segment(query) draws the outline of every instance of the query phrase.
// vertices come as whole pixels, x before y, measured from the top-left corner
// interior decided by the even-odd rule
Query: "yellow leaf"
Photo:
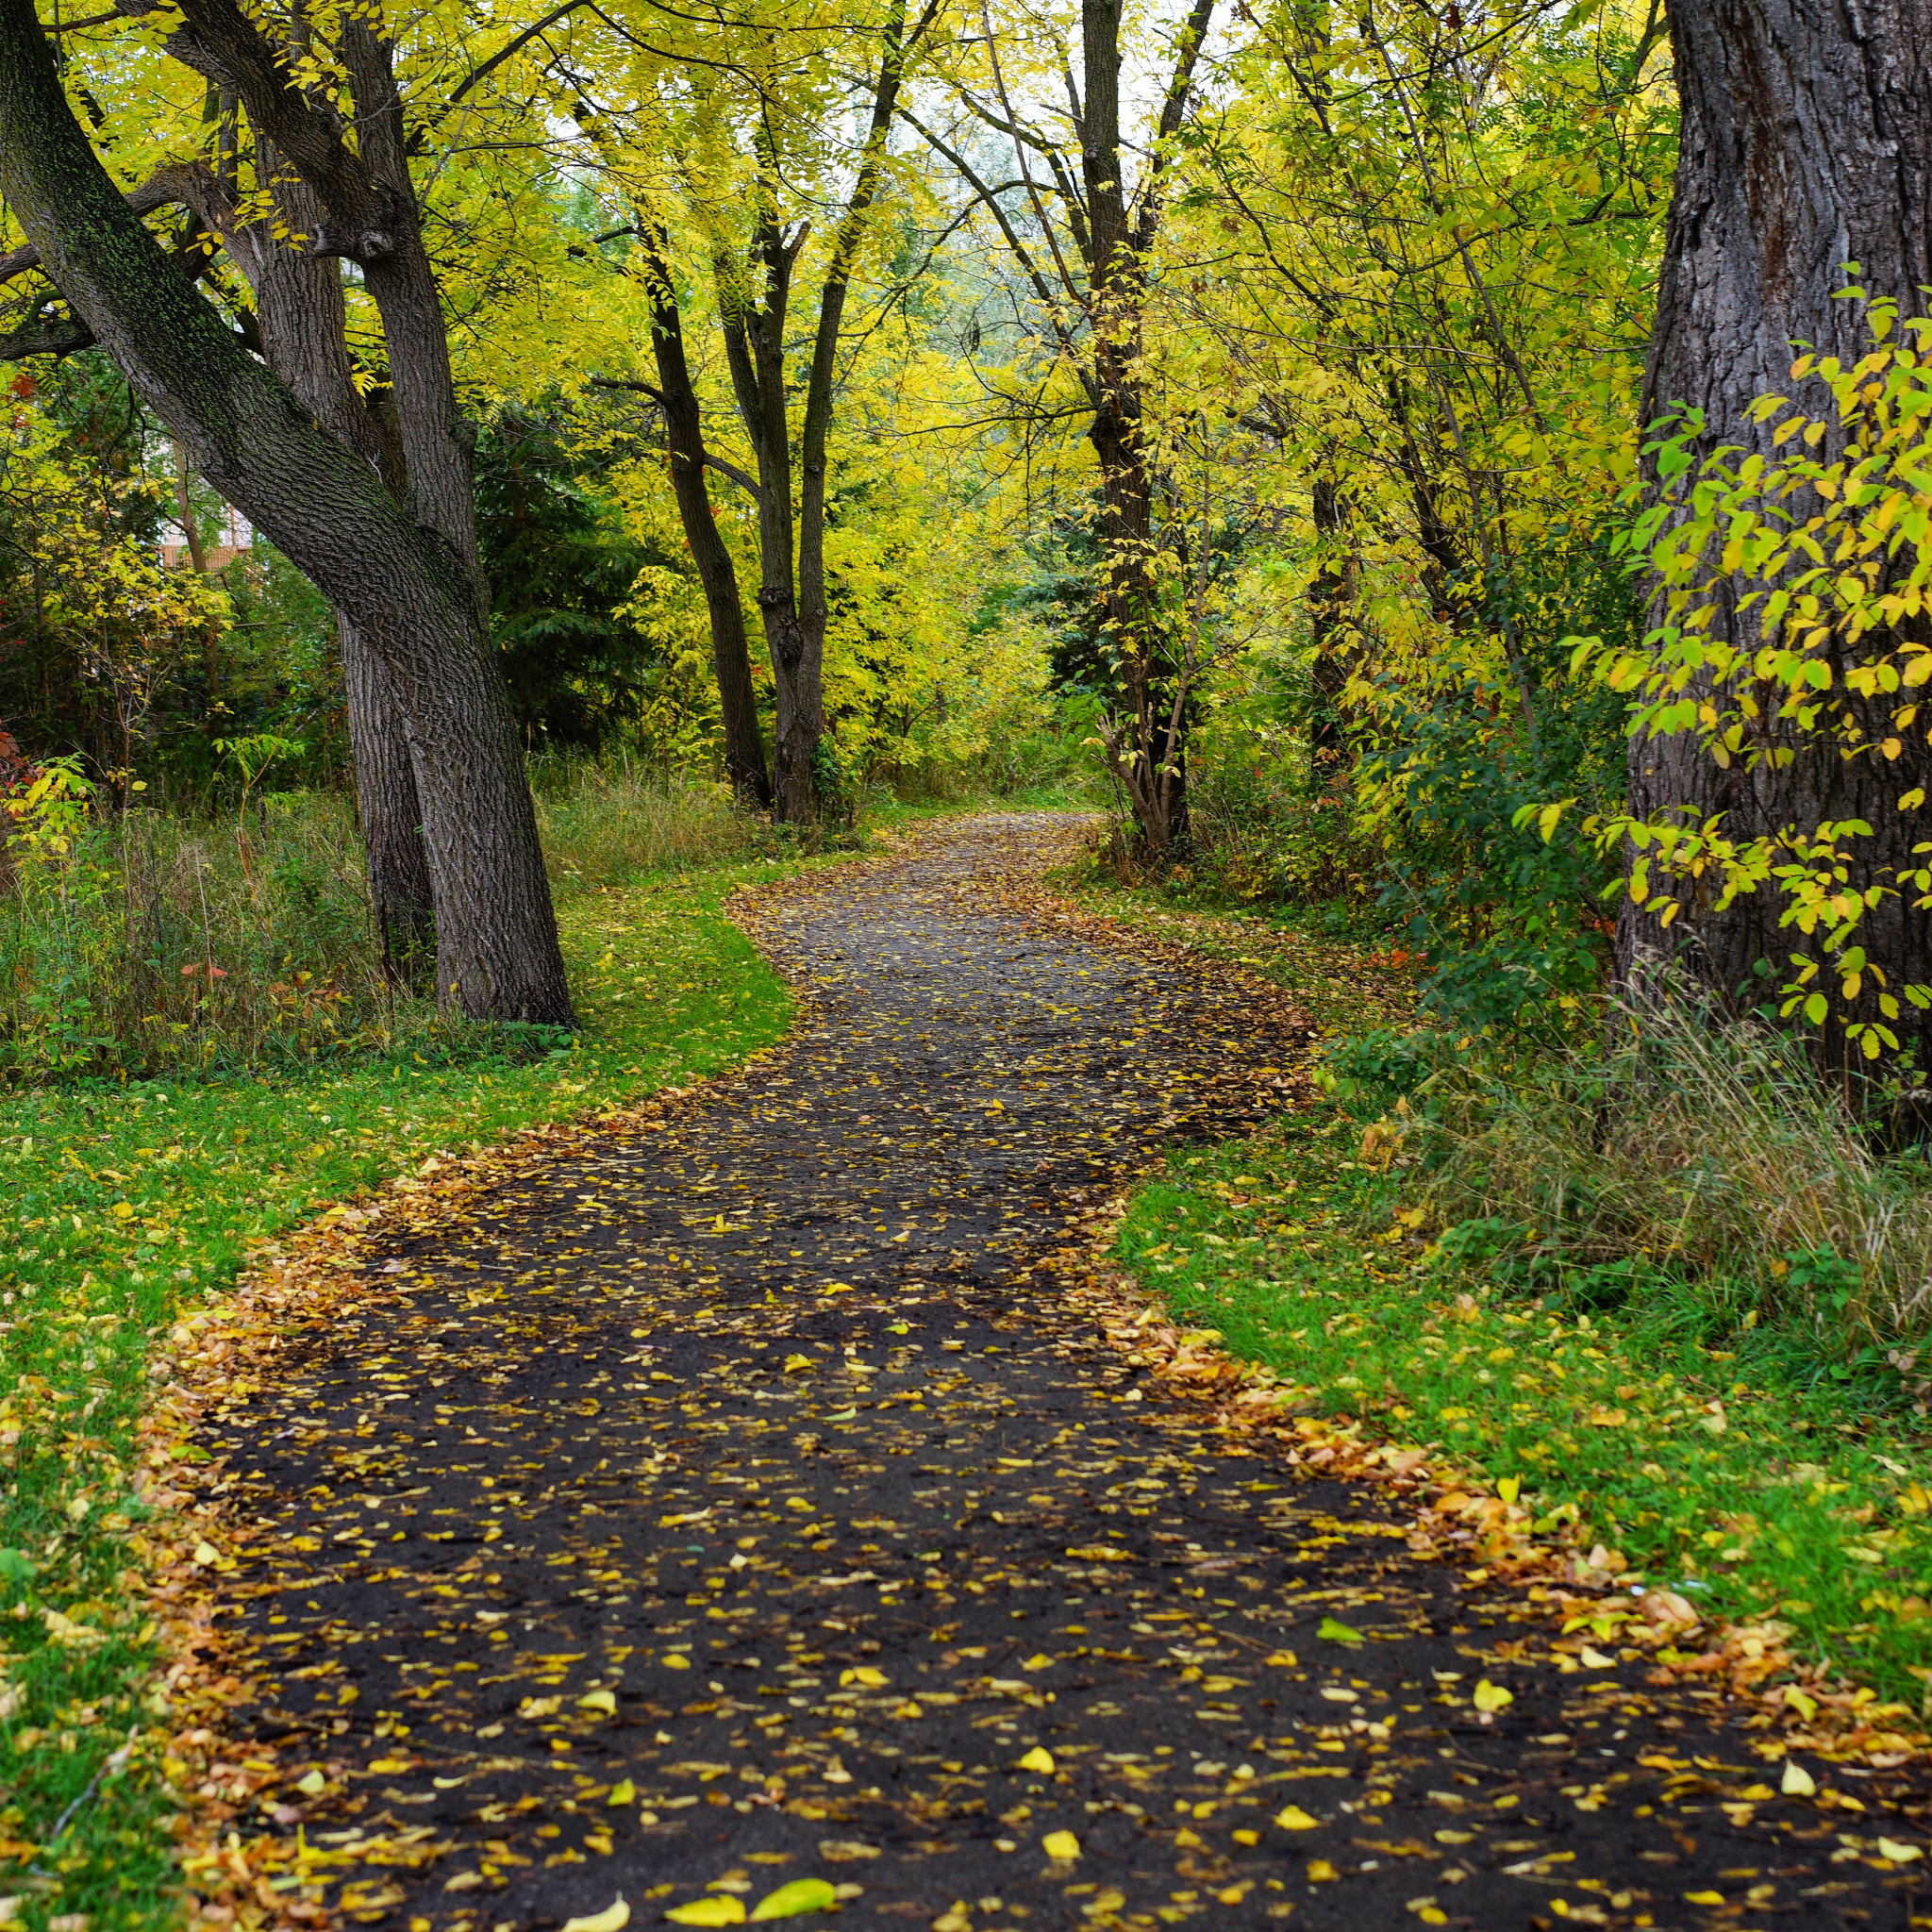
[[[841,1671],[839,1679],[841,1688],[855,1683],[865,1688],[882,1688],[889,1682],[886,1675],[875,1668],[867,1665]]]
[[[1319,1821],[1296,1806],[1290,1805],[1274,1817],[1274,1822],[1277,1826],[1287,1830],[1299,1831],[1319,1828]]]
[[[313,1797],[320,1794],[326,1788],[326,1779],[321,1769],[312,1769],[304,1777],[297,1781],[294,1788],[305,1795]]]
[[[698,1899],[687,1905],[667,1910],[664,1915],[666,1920],[684,1924],[713,1927],[744,1923],[746,1916],[743,1905],[734,1896],[720,1894]],[[572,1932],[567,1924],[563,1932]]]
[[[600,1913],[572,1918],[565,1922],[562,1932],[621,1932],[630,1920],[630,1908],[621,1894],[612,1905]]]
[[[786,1357],[783,1366],[783,1372],[787,1374],[808,1372],[815,1366],[812,1358],[802,1354],[793,1353]]]
[[[115,1219],[125,1221],[132,1217],[135,1211],[131,1204],[125,1201],[118,1201],[111,1206],[110,1212]]]
[[[1784,1766],[1780,1788],[1785,1796],[1807,1797],[1814,1795],[1817,1788],[1814,1778],[1794,1760],[1787,1759]]]
[[[1296,1668],[1298,1661],[1296,1654],[1291,1651],[1278,1651],[1269,1656],[1265,1660],[1266,1664],[1273,1667],[1289,1668]]]
[[[1060,1830],[1046,1835],[1042,1840],[1042,1847],[1051,1858],[1061,1861],[1070,1861],[1081,1857],[1081,1846],[1077,1838],[1072,1831]]]
[[[1340,1875],[1333,1864],[1324,1859],[1310,1860],[1307,1867],[1307,1877],[1311,1882],[1333,1881]]]
[[[679,1670],[690,1668],[690,1658],[686,1656],[676,1653],[667,1653],[660,1660],[663,1667]]]
[[[596,1690],[577,1699],[577,1708],[597,1711],[608,1716],[616,1715],[616,1701],[613,1693],[608,1690]]]
[[[1789,1685],[1784,1688],[1783,1700],[1786,1705],[1797,1711],[1802,1720],[1807,1723],[1815,1716],[1817,1708],[1816,1701],[1796,1686]]]
[[[1506,1506],[1514,1505],[1521,1491],[1521,1478],[1511,1474],[1503,1478],[1497,1483],[1497,1492],[1500,1499]]]
[[[1880,1855],[1897,1864],[1908,1863],[1920,1859],[1924,1855],[1919,1847],[1885,1837],[1880,1837],[1877,1842]]]
[[[1501,1710],[1513,1702],[1513,1694],[1507,1689],[1493,1684],[1485,1678],[1478,1682],[1473,1694],[1473,1702],[1479,1712],[1491,1713]]]
[[[1712,1890],[1685,1893],[1686,1900],[1690,1903],[1706,1906],[1721,1906],[1725,1902],[1722,1893]]]
[[[762,1899],[750,1914],[751,1921],[756,1922],[799,1916],[826,1909],[837,1904],[837,1891],[831,1884],[822,1878],[804,1878],[788,1883]]]
[[[1051,1774],[1056,1769],[1056,1761],[1051,1753],[1042,1747],[1035,1746],[1025,1753],[1018,1762],[1020,1769]]]
[[[1582,1661],[1586,1668],[1595,1670],[1613,1668],[1616,1660],[1586,1644],[1580,1654]]]
[[[1022,1669],[1032,1671],[1050,1667],[1055,1659],[1043,1653],[1038,1653],[1022,1663]]]
[[[198,1541],[192,1555],[192,1560],[195,1565],[205,1567],[216,1563],[220,1553],[206,1540]]]
[[[607,1799],[607,1805],[613,1807],[625,1806],[633,1802],[636,1796],[636,1790],[633,1782],[626,1777],[614,1785]]]

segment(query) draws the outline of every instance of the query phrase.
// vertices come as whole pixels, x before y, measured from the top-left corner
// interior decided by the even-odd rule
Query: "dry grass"
[[[534,773],[541,834],[554,885],[561,891],[625,884],[644,874],[684,871],[777,855],[773,828],[734,807],[728,787],[702,777],[631,763],[610,767],[561,760],[540,765]]]
[[[1613,1008],[1590,1049],[1493,1065],[1453,1056],[1417,1091],[1406,1142],[1422,1157],[1424,1196],[1448,1224],[1491,1218],[1516,1226],[1530,1259],[1554,1270],[1630,1265],[1698,1282],[1721,1313],[1746,1328],[1772,1320],[1801,1330],[1820,1355],[1840,1360],[1913,1345],[1932,1324],[1932,1170],[1923,1153],[1889,1156],[1790,1043],[1753,1026],[1714,1024],[1692,1003],[1667,997],[1641,1008]]]

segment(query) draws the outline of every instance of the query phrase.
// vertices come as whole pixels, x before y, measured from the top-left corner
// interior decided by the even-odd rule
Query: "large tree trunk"
[[[228,208],[204,208],[254,289],[263,355],[271,369],[306,403],[323,427],[378,473],[398,505],[407,501],[407,472],[396,436],[363,402],[353,382],[341,265],[335,258],[308,255],[284,238],[318,229],[324,215],[313,190],[285,168],[266,136],[257,135],[257,176],[274,181],[277,214],[241,227]],[[435,983],[434,893],[408,740],[386,671],[346,610],[334,613],[341,650],[358,813],[365,846],[372,917],[387,976],[393,985],[425,991]]]
[[[490,647],[474,565],[441,531],[425,530],[394,505],[375,472],[325,432],[282,382],[250,358],[116,192],[66,105],[31,0],[0,0],[0,188],[67,302],[208,480],[297,564],[347,616],[380,661],[403,710],[434,883],[441,998],[477,1017],[568,1023],[571,1008],[530,799],[508,699]],[[421,486],[411,447],[412,492]]]
[[[732,557],[716,525],[705,475],[707,457],[698,401],[690,371],[663,232],[646,220],[641,225],[653,310],[653,341],[665,422],[671,478],[683,529],[706,595],[725,741],[726,770],[740,805],[767,809],[773,805],[773,790],[763,751],[741,596]]]
[[[1922,312],[1932,269],[1932,8],[1923,0],[1884,0],[1852,9],[1823,0],[1675,0],[1670,15],[1682,110],[1681,143],[1646,389],[1645,422],[1678,401],[1705,411],[1704,453],[1724,444],[1770,454],[1774,424],[1751,422],[1746,408],[1766,391],[1790,393],[1794,339],[1853,364],[1866,344],[1860,306],[1835,298],[1855,261],[1869,294],[1897,298],[1903,313]],[[1696,822],[1722,811],[1729,837],[1742,841],[1857,817],[1875,834],[1853,840],[1855,885],[1883,884],[1912,859],[1924,822],[1896,808],[1900,794],[1932,781],[1924,725],[1908,730],[1898,760],[1842,757],[1831,738],[1768,726],[1760,742],[1793,754],[1781,769],[1772,757],[1721,770],[1689,732],[1631,741],[1627,795],[1635,814],[1684,811]],[[1615,958],[1625,981],[1645,957],[1671,956],[1722,996],[1753,1007],[1790,978],[1791,954],[1818,955],[1818,944],[1777,924],[1786,898],[1766,887],[1716,912],[1710,888],[1682,881],[1683,910],[1666,930],[1652,908],[1623,906]],[[1932,914],[1912,908],[1910,891],[1887,895],[1862,921],[1857,938],[1892,985],[1932,983]],[[1878,991],[1870,973],[1855,1008],[1836,1014],[1822,1046],[1829,1065],[1843,1058],[1845,1022],[1876,1018]],[[1927,1019],[1908,1005],[1892,1028],[1926,1060]],[[1829,412],[1829,398],[1814,387],[1811,412]]]

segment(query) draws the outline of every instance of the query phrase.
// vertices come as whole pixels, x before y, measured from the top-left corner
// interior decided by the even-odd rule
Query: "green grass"
[[[1385,1176],[1358,1158],[1363,1123],[1336,1102],[1324,1102],[1249,1141],[1175,1157],[1168,1174],[1138,1194],[1118,1236],[1120,1258],[1189,1322],[1217,1328],[1235,1355],[1274,1367],[1327,1413],[1361,1418],[1394,1441],[1431,1446],[1480,1479],[1516,1477],[1545,1527],[1574,1522],[1585,1551],[1600,1541],[1627,1562],[1632,1576],[1686,1592],[1702,1609],[1728,1618],[1777,1619],[1793,1627],[1792,1647],[1918,1708],[1932,1674],[1932,1533],[1923,1434],[1909,1417],[1873,1411],[1861,1389],[1803,1373],[1788,1356],[1741,1337],[1722,1347],[1684,1302],[1591,1314],[1497,1281],[1478,1244],[1459,1260],[1404,1224],[1403,1176]]]
[[[10,1092],[0,1140],[0,1899],[18,1898],[19,1922],[37,1932],[55,1915],[87,1914],[90,1932],[168,1923],[180,1884],[168,1830],[175,1807],[160,1765],[168,1734],[166,1697],[151,1686],[157,1651],[129,1567],[128,1537],[142,1514],[129,1491],[151,1346],[182,1307],[229,1285],[253,1246],[298,1224],[320,1208],[418,1164],[430,1153],[485,1146],[529,1124],[566,1116],[711,1073],[782,1036],[791,1012],[788,990],[721,912],[735,885],[778,875],[776,867],[748,864],[574,895],[558,910],[582,1026],[574,1043],[548,1050],[471,1029],[438,1031],[393,1058],[352,1059],[275,1076],[49,1087]],[[50,1845],[55,1824],[131,1737],[134,1751]]]

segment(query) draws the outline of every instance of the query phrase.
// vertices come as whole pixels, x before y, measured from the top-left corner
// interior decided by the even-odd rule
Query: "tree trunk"
[[[706,482],[706,453],[700,411],[689,366],[662,230],[641,222],[653,313],[653,341],[665,422],[671,477],[684,532],[706,595],[725,741],[725,768],[740,805],[770,809],[774,791],[764,758],[741,597],[732,557],[717,526]]]
[[[392,985],[419,991],[433,984],[436,955],[434,893],[407,734],[379,658],[362,644],[347,613],[337,609],[337,633],[342,655],[346,705],[359,819],[364,841],[372,917],[388,979]]]
[[[217,228],[254,290],[262,351],[271,370],[308,406],[322,427],[375,470],[399,506],[407,499],[406,471],[395,439],[356,391],[347,345],[346,309],[338,260],[303,253],[275,230],[302,235],[319,228],[324,215],[312,189],[285,168],[266,137],[257,134],[257,175],[275,181],[276,214],[242,227],[230,217]],[[435,984],[434,893],[408,737],[386,671],[366,643],[347,610],[335,611],[374,926],[390,984],[427,992]],[[205,216],[228,216],[231,210],[208,208]]]
[[[475,1017],[566,1023],[573,1017],[530,798],[506,692],[490,647],[475,574],[442,533],[425,531],[395,507],[375,473],[317,425],[310,410],[246,354],[116,192],[66,105],[43,34],[29,0],[0,0],[0,187],[65,299],[208,479],[316,582],[375,652],[403,709],[434,883],[441,998]]]
[[[1309,732],[1309,775],[1311,791],[1319,794],[1339,770],[1346,751],[1341,702],[1348,681],[1348,667],[1344,658],[1345,617],[1350,602],[1348,568],[1335,552],[1346,524],[1343,498],[1332,477],[1317,476],[1312,487],[1312,519],[1318,541],[1325,546],[1325,554],[1311,578],[1307,595],[1311,645],[1312,699]]]
[[[1836,299],[1853,261],[1869,294],[1897,298],[1903,314],[1922,313],[1932,270],[1932,12],[1925,0],[1887,0],[1851,10],[1818,0],[1674,0],[1670,15],[1681,104],[1681,142],[1645,396],[1646,423],[1678,401],[1705,411],[1703,455],[1722,444],[1771,455],[1774,424],[1751,422],[1746,408],[1764,392],[1790,393],[1794,339],[1854,364],[1867,344],[1860,305]],[[1855,840],[1854,887],[1883,883],[1912,860],[1924,822],[1896,808],[1901,793],[1932,781],[1924,724],[1907,732],[1896,762],[1842,757],[1829,735],[1763,737],[1793,756],[1781,769],[1772,758],[1721,771],[1690,733],[1633,740],[1628,752],[1628,799],[1634,813],[1727,814],[1724,830],[1739,841],[1860,817],[1875,836]],[[1625,982],[1643,958],[1671,956],[1723,997],[1752,1007],[1790,979],[1791,954],[1818,955],[1819,944],[1778,924],[1784,895],[1766,887],[1720,912],[1687,880],[1682,911],[1667,930],[1653,910],[1624,902],[1615,961]],[[1912,908],[1909,893],[1888,893],[1858,926],[1857,941],[1893,986],[1932,983],[1932,913]],[[1868,973],[1861,999],[1835,1016],[1823,1045],[1826,1065],[1843,1060],[1845,1022],[1876,1018],[1877,989]],[[1893,1029],[1927,1064],[1928,1019],[1908,1005]]]
[[[1120,134],[1121,15],[1119,0],[1082,0],[1082,45],[1086,99],[1080,116],[1081,163],[1088,201],[1088,304],[1091,341],[1089,391],[1095,408],[1089,433],[1102,475],[1100,610],[1104,631],[1120,656],[1124,691],[1124,780],[1134,806],[1141,843],[1160,862],[1185,854],[1191,843],[1185,764],[1186,705],[1175,708],[1159,672],[1171,655],[1154,594],[1152,476],[1141,434],[1142,395],[1139,369],[1146,264],[1161,222],[1166,147],[1183,125],[1198,50],[1210,22],[1214,0],[1195,0],[1186,24],[1131,221]]]

